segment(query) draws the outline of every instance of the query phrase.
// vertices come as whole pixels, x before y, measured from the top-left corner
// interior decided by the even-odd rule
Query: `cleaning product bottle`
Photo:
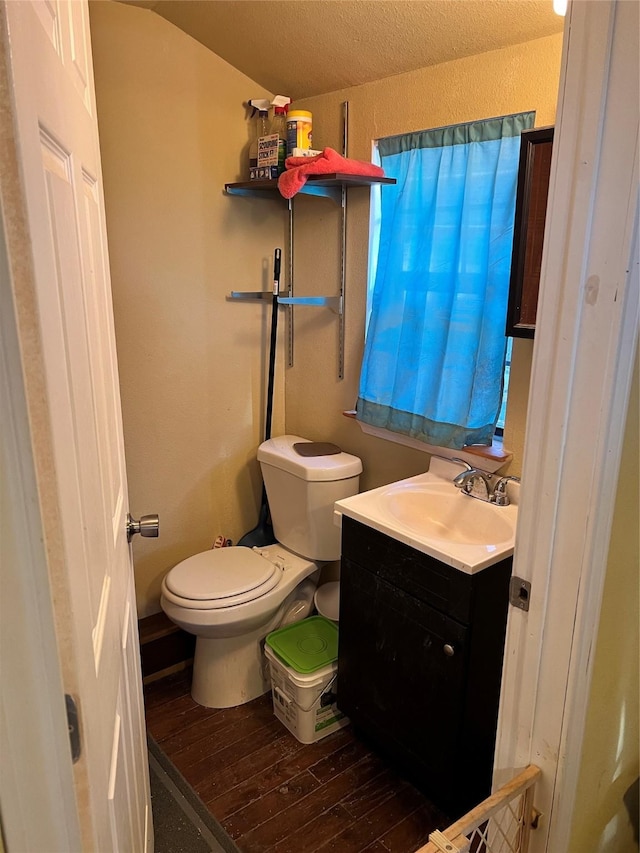
[[[273,135],[278,134],[278,159],[277,168],[278,174],[284,173],[287,144],[287,113],[288,105],[291,101],[289,97],[276,95],[271,103],[274,108],[274,113],[269,132]]]
[[[300,156],[299,150],[301,149],[305,151],[312,148],[312,112],[303,110],[290,110],[287,116],[287,156]]]
[[[268,99],[251,99],[248,102],[252,109],[251,121],[252,123],[251,134],[251,138],[249,150],[249,176],[251,180],[257,178],[258,150],[258,137],[265,136],[269,133],[269,120],[268,116],[269,104]]]

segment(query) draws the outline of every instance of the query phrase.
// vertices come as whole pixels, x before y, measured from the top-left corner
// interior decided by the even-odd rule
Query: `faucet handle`
[[[493,498],[493,502],[498,506],[508,506],[510,502],[507,492],[507,483],[510,481],[521,483],[520,478],[515,476],[506,476],[500,478],[494,487]]]

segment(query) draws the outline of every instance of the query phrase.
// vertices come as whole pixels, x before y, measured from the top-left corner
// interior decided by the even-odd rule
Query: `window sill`
[[[383,429],[374,427],[356,420],[356,412],[353,410],[343,412],[343,415],[356,421],[362,431],[366,434],[407,446],[437,456],[445,458],[459,458],[472,465],[493,474],[509,463],[513,457],[513,453],[503,448],[502,441],[494,437],[493,444],[489,446],[474,445],[465,447],[461,450],[456,450],[429,445],[406,436]]]

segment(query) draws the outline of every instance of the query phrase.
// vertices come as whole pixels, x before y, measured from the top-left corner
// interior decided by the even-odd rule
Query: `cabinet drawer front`
[[[467,575],[439,561],[350,518],[343,516],[342,529],[342,557],[358,564],[380,578],[466,624],[470,621],[473,587],[473,576]]]

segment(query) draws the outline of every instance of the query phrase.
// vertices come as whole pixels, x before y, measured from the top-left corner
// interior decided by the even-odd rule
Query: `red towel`
[[[285,160],[286,171],[280,175],[278,182],[279,192],[286,198],[290,198],[298,192],[305,184],[309,176],[316,175],[338,173],[380,177],[384,177],[384,172],[382,168],[371,163],[343,157],[331,148],[325,148],[322,153],[312,157],[290,157]]]

